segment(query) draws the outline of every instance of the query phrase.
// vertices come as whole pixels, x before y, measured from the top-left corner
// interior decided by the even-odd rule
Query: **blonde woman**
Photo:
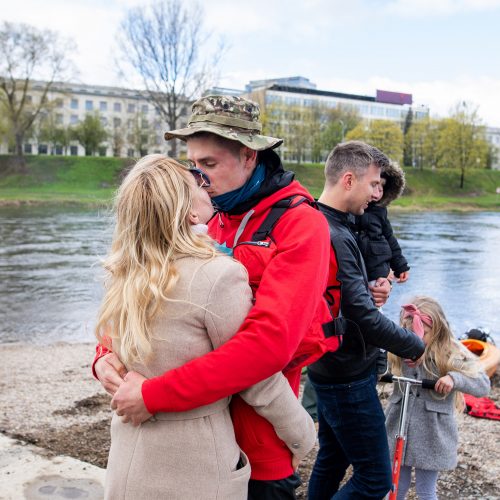
[[[404,499],[409,488],[412,468],[415,468],[417,494],[419,499],[437,499],[436,486],[439,471],[456,468],[457,462],[458,433],[455,410],[464,411],[462,392],[478,396],[485,396],[489,391],[490,383],[488,378],[473,355],[462,346],[454,337],[441,307],[433,298],[422,296],[413,298],[413,302],[402,307],[401,325],[414,332],[423,339],[426,346],[424,354],[417,362],[405,361],[392,354],[388,355],[392,373],[418,379],[437,379],[434,390],[415,389],[411,391],[408,406],[408,421],[406,447],[402,464],[397,499]],[[396,385],[388,403],[386,411],[386,425],[390,448],[393,453],[402,399],[402,390]]]
[[[109,344],[129,370],[135,370],[148,378],[160,375],[218,347],[234,334],[250,309],[252,297],[245,268],[236,261],[217,252],[213,242],[204,232],[213,211],[206,189],[211,183],[202,171],[160,155],[149,155],[140,160],[127,175],[118,191],[115,204],[116,226],[111,249],[104,266],[108,274],[105,295],[100,309],[96,331],[99,342]],[[250,465],[236,443],[228,406],[230,397],[184,413],[159,413],[137,428],[114,414],[111,425],[111,442],[104,496],[109,499],[246,499]],[[280,373],[239,394],[261,415],[270,421],[297,459],[304,458],[315,442],[314,424],[297,400],[284,376]]]

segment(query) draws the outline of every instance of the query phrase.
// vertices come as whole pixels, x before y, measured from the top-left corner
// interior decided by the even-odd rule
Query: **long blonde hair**
[[[114,205],[116,224],[110,252],[102,264],[106,271],[105,294],[99,310],[95,333],[98,340],[106,346],[112,338],[118,338],[120,346],[118,355],[125,364],[146,360],[151,353],[152,332],[150,325],[162,301],[168,301],[169,293],[179,280],[175,264],[177,257],[188,255],[210,260],[217,252],[208,236],[192,232],[189,216],[193,200],[192,185],[187,167],[163,155],[153,154],[140,159],[124,179],[117,192]]]
[[[478,377],[481,369],[476,357],[465,348],[455,339],[445,315],[438,302],[428,296],[417,296],[411,301],[419,310],[423,314],[429,316],[432,320],[432,326],[426,338],[426,345],[422,365],[427,377],[437,379],[442,377],[452,370],[470,377]],[[391,365],[391,370],[394,375],[402,375],[402,359],[389,352],[389,361]],[[400,325],[408,329],[412,330],[412,317],[403,317],[403,310],[400,317]],[[461,392],[456,391],[456,406],[459,410],[463,409],[463,397]]]

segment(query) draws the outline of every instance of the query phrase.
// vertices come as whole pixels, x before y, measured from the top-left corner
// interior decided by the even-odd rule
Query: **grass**
[[[120,158],[27,156],[27,172],[23,174],[14,174],[10,173],[9,161],[12,159],[8,156],[0,156],[0,200],[6,203],[10,202],[53,203],[70,203],[98,205],[108,203],[119,183],[122,173],[132,161]]]
[[[0,204],[11,204],[26,203],[103,205],[109,203],[125,169],[133,162],[129,159],[102,157],[27,156],[27,172],[23,174],[12,174],[9,169],[10,156],[4,155],[0,157]],[[391,207],[407,210],[500,210],[500,196],[495,193],[500,184],[500,171],[472,169],[466,172],[464,189],[459,189],[460,175],[459,170],[445,169],[434,170],[406,168],[407,189],[404,196],[393,203]],[[294,171],[298,180],[316,197],[320,195],[323,185],[324,177],[322,164],[287,164],[286,168]]]

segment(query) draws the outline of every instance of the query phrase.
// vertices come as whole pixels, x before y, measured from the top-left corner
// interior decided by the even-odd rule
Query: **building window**
[[[78,109],[78,99],[73,99],[75,98],[71,99],[71,101],[70,105],[71,109]]]
[[[85,109],[88,111],[92,111],[93,109],[93,101],[89,100],[86,100],[85,103]]]
[[[127,108],[127,112],[130,113],[135,113],[135,104],[129,103]]]
[[[58,145],[56,145],[55,150],[55,154],[57,155],[61,155],[63,154],[63,150],[62,146]]]
[[[148,112],[148,105],[142,105],[141,107],[141,111],[143,114],[147,114]]]
[[[71,115],[70,118],[70,124],[73,125],[78,123],[78,115]]]
[[[27,104],[31,104],[33,101],[33,99],[31,95],[26,95],[25,97],[25,101]]]
[[[100,120],[102,125],[105,127],[109,124],[108,123],[107,117],[101,116],[100,115]]]
[[[122,110],[122,106],[120,102],[115,102],[113,106],[114,113],[115,112],[121,112]]]
[[[62,108],[64,104],[64,102],[62,98],[56,98],[56,104],[57,108]]]
[[[28,143],[25,143],[24,146],[24,153],[27,154],[32,154],[32,144]]]
[[[78,154],[78,146],[72,145],[70,147],[70,155],[73,156],[77,156]]]
[[[107,150],[108,149],[104,146],[102,146],[98,148],[98,152],[99,156],[103,157],[106,156]]]
[[[134,156],[134,149],[130,148],[128,149],[127,150],[127,156],[131,158],[135,157]]]
[[[39,144],[38,147],[38,154],[47,154],[48,152],[48,148],[46,144]]]
[[[113,123],[114,127],[120,127],[122,122],[120,118],[115,117],[113,120]]]
[[[63,114],[58,114],[60,113],[56,114],[56,124],[60,125],[63,124]]]

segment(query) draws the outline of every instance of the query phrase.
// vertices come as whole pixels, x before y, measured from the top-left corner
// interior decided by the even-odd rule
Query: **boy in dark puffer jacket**
[[[381,176],[381,182],[378,197],[374,197],[363,215],[356,217],[356,228],[358,244],[364,259],[369,281],[374,282],[377,278],[382,277],[391,279],[393,272],[398,282],[402,283],[408,280],[410,268],[406,259],[403,255],[399,244],[394,234],[390,223],[388,219],[387,206],[401,195],[405,186],[404,172],[397,164],[392,162],[384,166]]]

